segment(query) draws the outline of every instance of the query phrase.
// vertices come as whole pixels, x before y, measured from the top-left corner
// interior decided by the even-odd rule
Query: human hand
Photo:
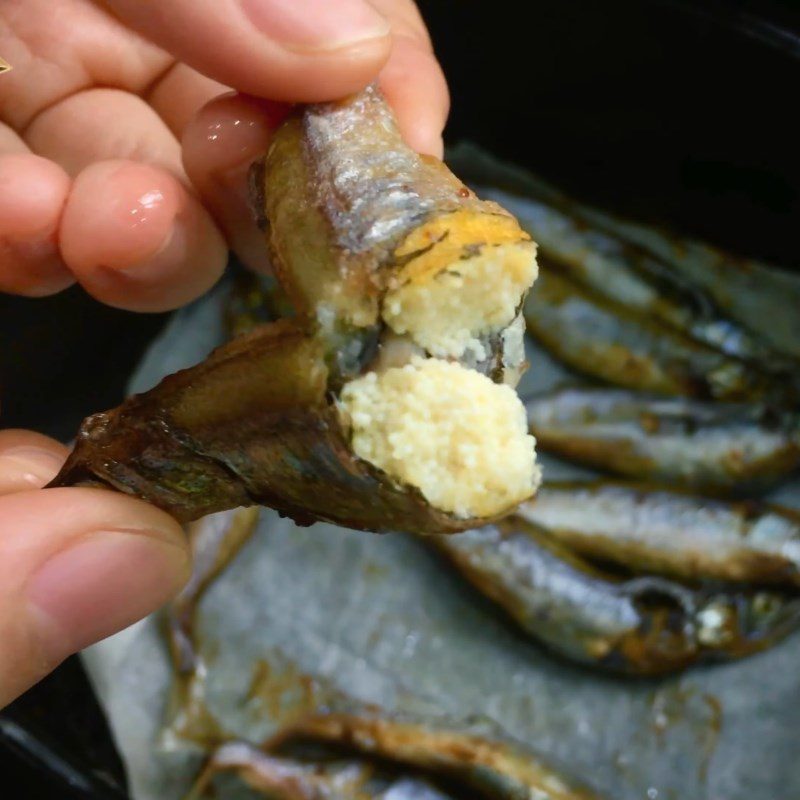
[[[447,90],[417,10],[410,0],[166,0],[154,4],[133,0],[5,0],[0,7],[0,54],[15,68],[0,78],[0,290],[34,297],[58,292],[76,281],[101,302],[138,311],[160,311],[177,307],[205,292],[222,274],[230,245],[251,268],[264,268],[263,244],[246,205],[246,171],[263,151],[288,102],[332,99],[360,89],[378,75],[409,142],[420,150],[441,155],[441,134],[447,111]],[[28,431],[0,431],[0,708],[72,653],[122,628],[162,605],[187,579],[190,557],[179,524],[159,510],[124,495],[89,489],[39,489],[55,475],[67,452],[58,443]],[[232,88],[269,101],[229,93]]]

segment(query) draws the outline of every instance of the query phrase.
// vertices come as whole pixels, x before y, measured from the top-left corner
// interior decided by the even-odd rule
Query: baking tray
[[[800,39],[795,4],[661,0],[654,2],[497,3],[489,16],[483,3],[421,2],[451,83],[454,110],[448,133],[451,139],[471,138],[500,156],[530,167],[583,199],[720,244],[729,249],[800,269],[795,223],[800,216],[800,165],[796,149],[800,128],[789,104],[800,78]],[[31,322],[31,303],[0,296],[0,335],[11,344],[0,356],[4,391],[3,425],[26,426],[65,436],[84,414],[114,403],[145,342],[160,328],[161,318],[127,315],[99,308],[74,291],[47,302],[47,317]],[[0,756],[5,788],[23,797],[125,798],[125,775],[102,714],[77,659],[71,660],[0,715]],[[48,396],[42,376],[53,372],[48,361],[57,365],[64,408],[55,415],[35,397]],[[106,341],[111,327],[124,333],[115,352],[92,350],[91,342]],[[42,343],[42,330],[47,324],[67,333],[55,350]]]

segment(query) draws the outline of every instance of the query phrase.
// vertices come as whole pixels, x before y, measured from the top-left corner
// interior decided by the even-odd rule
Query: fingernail
[[[188,556],[186,548],[153,532],[108,531],[89,534],[64,551],[53,556],[37,570],[27,587],[27,597],[41,624],[44,648],[53,661],[57,661],[128,626],[159,608],[175,594],[188,577]]]
[[[290,49],[320,51],[333,50],[388,35],[390,27],[386,18],[364,0],[261,0],[240,0],[243,9],[254,25],[270,38]]]
[[[34,488],[38,488],[49,482],[58,472],[63,463],[63,458],[57,454],[42,448],[28,447],[20,447],[4,450],[0,455],[0,492]]]

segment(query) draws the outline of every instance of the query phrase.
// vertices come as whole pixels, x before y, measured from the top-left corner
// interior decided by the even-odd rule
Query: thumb
[[[0,709],[71,654],[127,626],[161,606],[179,590],[189,575],[188,549],[180,526],[166,514],[130,497],[106,491],[76,488],[20,491],[0,497]],[[7,468],[20,470],[24,478],[31,478],[49,468],[41,463],[41,446],[18,448],[9,456],[0,455]],[[7,480],[5,486],[13,485],[16,480]]]
[[[143,3],[139,0],[105,0],[105,4],[128,25],[202,73],[240,91],[278,101],[301,102],[327,100],[357,91],[373,79],[389,57],[391,47],[390,24],[367,0],[163,0]]]

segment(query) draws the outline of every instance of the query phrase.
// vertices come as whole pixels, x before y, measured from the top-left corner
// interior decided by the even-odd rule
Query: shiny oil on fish
[[[772,591],[731,591],[688,587],[658,576],[624,579],[607,574],[579,558],[558,541],[521,517],[512,517],[497,524],[450,537],[435,537],[435,545],[482,594],[499,605],[522,630],[568,659],[625,674],[652,675],[676,671],[700,660],[738,658],[763,649],[788,634],[800,621],[800,601]]]
[[[646,571],[695,580],[713,580],[749,583],[767,583],[800,586],[800,512],[772,506],[756,501],[727,502],[673,491],[599,481],[551,484],[542,490],[539,501],[522,505],[517,513],[552,539],[587,556],[614,562],[638,572]]]
[[[525,403],[530,427],[540,449],[582,464],[634,478],[716,490],[730,490],[737,487],[763,488],[790,474],[800,466],[800,415],[753,404],[723,403],[674,398],[610,388],[566,388],[528,398]]]

